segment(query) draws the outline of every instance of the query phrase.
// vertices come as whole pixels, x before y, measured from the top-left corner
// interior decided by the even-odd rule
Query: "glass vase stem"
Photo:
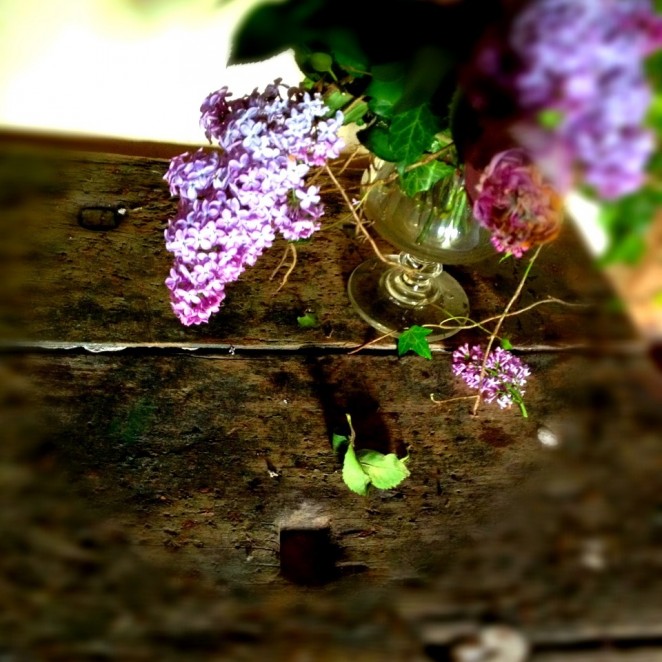
[[[394,266],[383,275],[383,286],[390,297],[400,305],[409,307],[433,303],[440,297],[436,287],[434,279],[442,273],[443,268],[441,264],[418,259],[403,251],[398,257],[399,266]]]

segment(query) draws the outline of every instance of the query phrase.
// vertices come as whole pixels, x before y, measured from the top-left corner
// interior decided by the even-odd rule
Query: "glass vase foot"
[[[461,285],[451,276],[443,270],[427,280],[425,296],[419,302],[415,302],[415,295],[410,302],[403,302],[403,297],[389,295],[389,291],[393,291],[393,282],[402,277],[402,269],[375,258],[362,263],[352,272],[348,284],[348,294],[353,307],[363,320],[382,333],[393,333],[397,338],[405,329],[415,325],[436,325],[444,322],[445,329],[433,329],[427,340],[434,341],[449,337],[457,333],[466,322],[469,314],[469,304],[467,296]],[[389,261],[398,262],[398,256],[388,256]]]

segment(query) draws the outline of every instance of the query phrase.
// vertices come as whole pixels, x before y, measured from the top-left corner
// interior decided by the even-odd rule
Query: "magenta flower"
[[[563,217],[562,201],[559,196],[542,178],[540,172],[522,149],[511,149],[496,154],[480,178],[473,207],[474,217],[492,233],[491,242],[497,251],[511,254],[519,258],[531,247],[551,240],[557,236]]]
[[[485,372],[481,381],[481,372],[485,354],[481,347],[477,345],[470,348],[468,344],[464,345],[453,352],[452,359],[452,373],[459,377],[471,388],[479,391],[486,402],[490,403],[496,401],[500,408],[510,408],[514,402],[522,408],[522,413],[526,416],[522,398],[527,379],[530,375],[530,368],[511,353],[501,348],[491,351],[485,366]]]

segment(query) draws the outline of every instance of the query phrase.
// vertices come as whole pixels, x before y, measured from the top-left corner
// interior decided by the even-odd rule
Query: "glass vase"
[[[376,257],[359,265],[350,276],[347,290],[351,303],[362,319],[381,332],[397,335],[414,325],[434,327],[429,340],[443,339],[456,333],[467,321],[470,310],[468,298],[460,283],[443,269],[445,264],[466,264],[480,260],[493,253],[487,231],[474,219],[466,193],[462,174],[455,169],[428,191],[410,197],[403,193],[397,180],[392,177],[393,165],[376,163],[368,168],[363,179],[366,195],[364,212],[380,236],[401,251],[399,255],[387,255],[387,263]]]

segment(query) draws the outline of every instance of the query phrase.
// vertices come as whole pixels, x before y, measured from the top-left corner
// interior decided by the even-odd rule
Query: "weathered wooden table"
[[[521,308],[550,295],[584,307],[547,303],[506,321],[504,331],[534,371],[526,396],[530,418],[486,405],[473,418],[466,400],[439,406],[432,401],[467,394],[450,373],[450,351],[460,343],[484,340],[478,332],[465,332],[436,345],[433,360],[396,356],[394,341],[385,339],[353,355],[348,352],[376,336],[349,308],[344,288],[350,271],[371,253],[356,238],[339,196],[328,195],[328,227],[299,249],[298,265],[283,288],[269,277],[283,251],[277,245],[229,291],[225,306],[207,327],[183,328],[172,314],[163,282],[171,261],[162,244],[162,231],[175,206],[162,179],[165,160],[28,148],[16,144],[0,147],[0,209],[4,237],[0,245],[0,381],[2,446],[0,472],[0,659],[12,660],[405,660],[450,659],[454,644],[494,623],[511,627],[529,642],[532,660],[662,660],[662,377],[570,229],[542,253],[522,294]],[[396,489],[359,498],[345,487],[329,440],[333,431],[342,431],[346,412],[352,415],[361,445],[410,454],[411,477]],[[522,264],[487,262],[452,270],[468,291],[475,320],[489,317],[503,309],[521,274]],[[301,329],[296,317],[313,310],[320,326]]]

